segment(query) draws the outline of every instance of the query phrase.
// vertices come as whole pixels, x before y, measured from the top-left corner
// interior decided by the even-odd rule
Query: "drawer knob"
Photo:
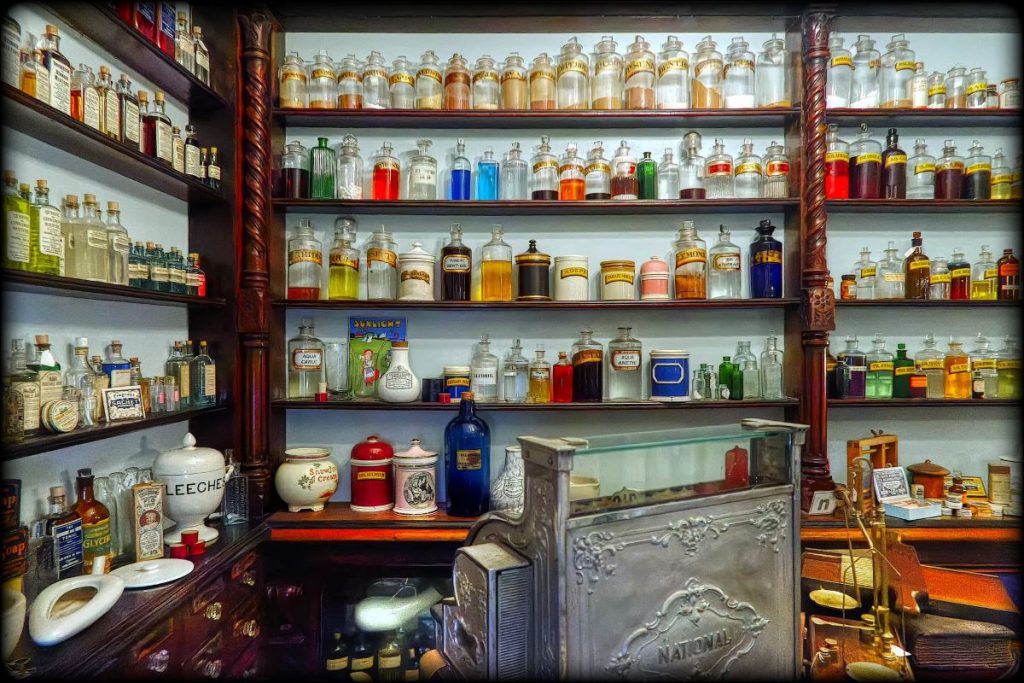
[[[252,587],[256,585],[256,580],[254,575],[250,571],[243,574],[240,580],[243,585],[248,587]]]
[[[202,660],[197,667],[202,676],[215,679],[220,677],[222,670],[222,661],[218,659],[214,660]]]
[[[221,602],[217,601],[209,604],[204,611],[204,615],[208,620],[216,621],[220,620],[222,613],[222,606]]]
[[[255,639],[260,633],[260,627],[257,619],[249,619],[247,620],[239,620],[235,625],[235,631],[236,635],[240,635]]]
[[[156,673],[162,673],[166,671],[169,665],[170,659],[170,652],[166,649],[162,649],[152,653],[147,657],[146,664],[146,669]]]

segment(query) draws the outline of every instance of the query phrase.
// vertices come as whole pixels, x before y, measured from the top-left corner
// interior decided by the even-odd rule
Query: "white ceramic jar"
[[[575,255],[563,255],[554,258],[554,301],[589,301],[589,279],[588,260],[587,256]]]
[[[412,439],[409,449],[395,454],[394,459],[395,503],[393,509],[395,513],[407,515],[419,515],[432,513],[438,509],[436,499],[436,465],[438,458],[437,452],[428,451],[422,448],[418,439]]]
[[[434,272],[436,260],[435,256],[424,250],[421,242],[414,242],[412,250],[399,255],[399,274],[400,280],[398,300],[434,301]]]
[[[400,403],[416,401],[421,396],[421,388],[419,378],[412,372],[409,357],[408,341],[396,341],[392,342],[390,366],[377,382],[377,394],[382,401],[393,403]]]
[[[233,465],[225,465],[225,459],[221,452],[211,448],[197,447],[195,438],[190,432],[183,438],[183,447],[162,452],[152,465],[153,479],[166,485],[166,516],[176,522],[175,529],[164,534],[164,542],[168,544],[179,543],[182,530],[195,529],[199,531],[199,539],[209,544],[218,538],[218,531],[202,523],[207,516],[220,508],[224,492],[224,483],[233,471]]]
[[[288,506],[289,513],[303,510],[322,511],[326,503],[337,489],[339,480],[338,468],[330,458],[330,449],[323,447],[298,447],[285,450],[285,461],[277,469],[274,480],[276,492]]]

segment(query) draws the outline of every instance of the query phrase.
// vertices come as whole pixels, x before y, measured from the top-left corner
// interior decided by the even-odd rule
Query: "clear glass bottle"
[[[935,71],[930,74],[928,78],[928,87],[927,94],[928,100],[927,109],[942,109],[946,107],[946,94],[945,75],[941,72]]]
[[[957,65],[947,71],[945,79],[945,108],[950,109],[963,109],[967,108],[967,87],[968,79],[965,67]]]
[[[972,267],[970,300],[993,300],[997,299],[998,269],[988,245],[981,245],[979,257]]]
[[[71,115],[71,92],[72,68],[70,62],[59,49],[60,39],[58,26],[47,23],[40,46],[43,59],[43,63],[49,75],[49,102],[50,106],[67,115]]]
[[[844,40],[841,36],[833,34],[829,39],[829,48],[831,56],[827,73],[826,90],[826,108],[831,109],[849,107],[854,71],[852,57],[850,51],[843,47]]]
[[[763,51],[758,53],[755,74],[755,106],[761,108],[772,108],[791,107],[790,91],[788,79],[789,69],[789,58],[784,39],[778,38],[774,32],[771,38],[763,44]]]
[[[885,258],[878,263],[875,285],[875,299],[903,299],[905,295],[905,276],[903,259],[899,256],[894,242],[890,241],[885,251]]]
[[[925,399],[941,399],[945,397],[945,373],[944,364],[945,354],[936,348],[936,341],[931,333],[925,339],[923,343],[924,348],[915,354],[915,364],[925,375],[927,383]]]
[[[894,371],[894,356],[884,348],[885,339],[877,333],[872,342],[874,347],[866,355],[867,367],[865,390],[865,399],[887,399],[892,398]]]
[[[909,49],[909,42],[905,38],[904,34],[895,34],[887,47],[887,51],[881,58],[879,75],[880,79],[880,108],[911,108],[912,102],[911,85],[915,69],[915,53]]]
[[[679,199],[701,199],[706,197],[705,180],[706,160],[698,154],[701,148],[701,135],[695,131],[688,131],[684,136],[684,153],[681,159],[679,168],[680,180]]]
[[[415,109],[416,99],[415,81],[411,64],[403,54],[394,60],[388,75],[388,84],[390,104],[391,109]]]
[[[308,104],[307,74],[302,59],[297,52],[291,52],[286,56],[282,65],[279,69],[279,79],[278,100],[280,108],[306,108]]]
[[[107,233],[109,260],[109,276],[108,283],[128,286],[128,260],[132,244],[127,231],[120,223],[120,211],[118,202],[108,202],[106,229]]]
[[[325,381],[323,358],[324,354],[324,343],[315,336],[314,322],[312,318],[302,318],[298,335],[288,340],[288,398],[303,398],[312,399],[319,389],[320,383]]]
[[[988,108],[988,99],[987,92],[988,84],[985,71],[980,68],[972,68],[967,76],[966,98],[967,98],[966,104],[968,109],[984,109]]]
[[[189,362],[189,374],[191,383],[190,398],[190,406],[194,408],[213,406],[217,404],[216,371],[216,365],[208,350],[208,344],[206,340],[200,340],[198,353]]]
[[[493,158],[493,148],[487,147],[482,158],[477,162],[476,185],[476,200],[497,200],[499,196],[499,162]]]
[[[854,67],[850,98],[850,107],[860,109],[878,108],[880,101],[880,90],[879,73],[881,61],[881,55],[874,47],[875,41],[865,34],[860,34],[854,44],[855,52],[853,58]]]
[[[787,198],[789,194],[790,161],[784,147],[772,140],[764,155],[764,176],[761,196],[768,198]]]
[[[956,154],[955,140],[944,140],[943,156],[936,163],[935,188],[934,199],[959,199],[963,188],[964,166],[964,158]]]
[[[101,113],[100,108],[99,93],[96,87],[95,75],[91,67],[82,63],[72,74],[71,89],[71,116],[84,123],[95,130],[100,130],[100,119]]]
[[[558,198],[558,191],[559,179],[557,158],[551,152],[548,135],[542,135],[541,143],[531,161],[532,167],[532,181],[531,200],[553,200]]]
[[[338,199],[362,199],[363,193],[363,160],[359,154],[358,140],[354,135],[346,134],[343,139],[338,152],[335,156],[336,160],[335,173],[335,194]]]
[[[36,183],[34,199],[29,208],[30,228],[30,240],[29,271],[52,275],[60,274],[64,252],[60,223],[61,219],[61,211],[49,203],[49,192],[46,180],[40,178]]]
[[[224,452],[226,464],[233,467],[232,474],[224,481],[224,496],[220,507],[222,523],[226,525],[240,524],[248,522],[249,517],[248,504],[248,478],[242,470],[242,462],[235,454],[234,448],[227,448]]]
[[[175,40],[175,61],[190,72],[195,74],[195,45],[188,21],[188,15],[184,12],[178,12],[177,16]]]
[[[935,158],[927,153],[927,146],[924,139],[920,138],[915,140],[914,155],[907,162],[906,199],[932,199],[935,195],[935,173],[936,167]]]
[[[642,346],[641,342],[631,336],[631,327],[621,325],[618,329],[619,335],[608,343],[608,365],[607,369],[608,385],[608,401],[638,401],[642,400],[643,363]]]
[[[343,217],[336,220],[335,224],[334,241],[329,253],[329,275],[328,300],[358,300],[360,275],[360,252],[354,245],[356,238],[357,224],[354,218]]]
[[[478,58],[473,71],[472,82],[472,104],[474,110],[498,110],[501,101],[500,78],[493,58],[485,54]]]
[[[432,142],[427,139],[421,139],[417,141],[418,152],[412,155],[409,172],[408,199],[413,200],[434,200],[437,196],[437,164],[436,159],[428,154]]]
[[[724,71],[724,98],[725,108],[731,109],[744,108],[753,108],[755,103],[754,93],[755,85],[755,67],[754,54],[749,51],[747,42],[741,37],[733,37],[728,49]]]
[[[297,139],[286,144],[281,156],[281,164],[279,178],[275,184],[276,188],[275,196],[293,199],[306,199],[309,195],[309,155],[307,150]],[[194,156],[191,162],[195,177],[200,179],[203,167],[201,161],[200,147],[194,145]],[[189,146],[187,141],[186,146],[186,156],[190,155]],[[190,168],[190,161],[186,160],[186,170]]]
[[[1001,399],[1019,400],[1021,396],[1021,356],[1014,337],[1006,336],[1004,343],[1004,347],[997,352],[997,396]]]
[[[337,101],[337,75],[334,63],[325,50],[320,50],[314,57],[313,62],[309,66],[309,76],[307,88],[308,94],[308,107],[316,109],[335,109]]]
[[[658,109],[690,109],[689,55],[683,48],[682,42],[675,36],[669,35],[662,46],[662,50],[658,55],[656,97]]]
[[[992,163],[990,187],[990,198],[994,200],[1008,200],[1012,199],[1012,193],[1011,189],[1012,179],[1012,172],[1001,149],[996,150],[993,156]]]
[[[648,43],[641,35],[636,35],[634,43],[630,45],[624,60],[625,76],[625,89],[624,94],[625,108],[629,110],[654,110],[656,102],[655,83],[656,79],[655,62],[655,56]]]
[[[871,260],[870,250],[865,245],[860,252],[860,260],[854,264],[854,273],[856,280],[856,296],[857,300],[872,300],[876,298],[877,267],[877,263]]]
[[[936,257],[931,261],[928,292],[927,298],[931,300],[948,300],[950,297],[950,289],[951,277],[947,259],[943,257]]]
[[[390,142],[384,142],[378,152],[374,155],[372,165],[371,200],[398,200],[400,195],[400,182],[401,168],[399,159],[392,154],[393,149]]]
[[[729,387],[729,398],[733,400],[750,399],[760,397],[759,384],[759,377],[749,385],[749,393],[745,380],[744,371],[748,362],[753,363],[754,372],[756,376],[756,357],[750,350],[750,341],[738,341],[736,351],[731,360],[734,367],[734,372]]]
[[[376,51],[371,51],[364,65],[362,75],[362,83],[363,97],[362,106],[366,109],[380,109],[389,108],[390,102],[387,69],[387,65],[382,55]]]
[[[504,200],[529,200],[529,171],[527,162],[522,156],[519,142],[513,142],[509,151],[501,163],[499,196]]]
[[[535,359],[529,362],[529,376],[526,402],[540,404],[550,403],[552,399],[552,365],[545,360],[545,350],[539,344],[535,352]],[[564,360],[564,352],[559,357]]]
[[[708,299],[737,299],[742,297],[741,265],[740,247],[731,242],[731,233],[723,223],[720,227],[719,240],[709,251],[710,265],[708,288]]]
[[[944,398],[949,399],[970,399],[972,386],[969,357],[962,347],[961,343],[950,336],[948,348],[944,361],[945,383],[945,389]]]
[[[503,232],[500,225],[495,225],[492,231],[492,239],[483,246],[481,253],[481,288],[483,301],[512,301],[512,247],[502,240]]]
[[[444,80],[444,110],[469,110],[471,103],[471,90],[470,75],[466,61],[459,53],[454,53],[445,67]]]
[[[337,105],[339,109],[348,110],[363,109],[363,65],[354,54],[347,54],[340,62],[337,72]]]
[[[205,44],[203,31],[201,26],[197,25],[193,25],[192,30],[193,42],[195,46],[195,75],[203,84],[210,85],[210,56],[208,48]]]
[[[612,200],[633,200],[638,198],[638,182],[636,176],[636,159],[630,152],[630,148],[625,140],[622,140],[612,161],[612,171],[610,183]]]
[[[737,158],[734,170],[733,190],[736,198],[761,198],[762,192],[763,172],[761,158],[753,152],[753,144],[749,138],[744,138],[741,153]]]
[[[911,108],[920,110],[928,108],[929,75],[924,70],[924,63],[919,61],[914,64],[914,72],[911,81],[910,92],[911,90]]]
[[[723,105],[723,61],[721,53],[717,51],[715,43],[708,34],[697,44],[691,79],[691,101],[694,109],[721,109]]]
[[[993,399],[998,397],[998,386],[997,353],[991,349],[989,340],[980,333],[975,337],[974,346],[969,352],[971,367],[972,391],[972,399]]]
[[[589,58],[574,35],[567,43],[562,46],[557,63],[557,84],[556,88],[558,109],[567,110],[590,109],[590,76]]]
[[[471,389],[477,401],[484,402],[498,402],[498,358],[490,352],[490,344],[488,334],[483,334],[477,346],[477,351],[471,359],[470,368]]]
[[[319,300],[322,281],[322,243],[315,237],[310,219],[300,219],[288,243],[287,299]]]
[[[84,194],[83,212],[78,232],[74,236],[73,254],[76,260],[76,277],[103,282],[110,282],[110,266],[109,243],[106,226],[97,216],[98,202],[93,194]]]
[[[961,199],[988,200],[991,195],[992,157],[985,154],[982,146],[978,140],[974,140],[965,162],[965,167],[962,182]]]
[[[678,164],[674,162],[672,148],[665,148],[662,161],[658,166],[657,175],[658,180],[657,199],[673,200],[679,198],[680,173]]]
[[[529,74],[530,110],[553,110],[557,108],[556,70],[548,54],[542,52],[531,63]]]
[[[529,378],[529,362],[523,354],[520,339],[514,339],[511,347],[502,364],[502,400],[511,403],[522,403],[527,401]]]
[[[675,269],[674,273],[675,287],[675,299],[679,300],[688,299],[707,299],[707,258],[706,243],[698,235],[697,230],[693,221],[686,220],[680,229],[675,244]]]
[[[501,108],[505,110],[529,110],[530,100],[528,90],[527,70],[523,59],[518,52],[511,52],[506,58],[502,65],[500,78]]]
[[[760,370],[761,378],[761,397],[768,400],[784,398],[783,379],[783,352],[777,348],[777,338],[773,329],[766,340],[765,347],[761,354],[761,366]]]
[[[595,141],[584,170],[585,178],[585,200],[603,200],[611,198],[611,167],[607,159],[603,155],[603,145],[601,141]]]
[[[335,175],[336,165],[334,150],[328,146],[328,137],[318,137],[318,145],[310,149],[310,184],[309,199],[334,199],[336,191]]]
[[[566,148],[565,154],[559,162],[559,200],[583,200],[585,195],[585,180],[583,159],[578,155],[576,143],[568,143]]]
[[[367,247],[366,256],[367,278],[367,300],[374,301],[392,301],[397,299],[398,293],[398,283],[396,246],[391,234],[382,224],[377,232],[373,232]]]
[[[616,50],[617,45],[612,36],[604,36],[594,47],[593,75],[591,85],[591,108],[597,110],[619,110],[623,108],[623,58]]]
[[[603,348],[601,344],[593,339],[593,330],[584,327],[580,334],[580,338],[573,343],[570,354],[573,368],[572,375],[573,390],[572,395],[574,402],[601,402],[603,395]]]
[[[733,180],[733,157],[724,151],[724,144],[722,138],[716,138],[712,153],[707,159],[704,183],[706,190],[706,197],[710,199],[729,198],[734,197]]]
[[[450,172],[448,199],[453,200],[471,200],[471,183],[472,167],[470,161],[465,155],[465,144],[463,138],[457,138],[456,153],[452,161]]]
[[[437,55],[431,50],[427,50],[421,57],[421,61],[415,75],[415,109],[420,110],[440,110],[442,106],[442,74]]]
[[[882,147],[880,143],[871,137],[871,133],[866,124],[861,123],[857,138],[850,145],[849,176],[849,199],[879,199],[882,195]]]

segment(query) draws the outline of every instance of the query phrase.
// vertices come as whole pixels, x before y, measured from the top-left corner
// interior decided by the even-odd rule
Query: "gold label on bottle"
[[[694,74],[697,78],[706,71],[721,71],[723,63],[720,59],[705,59],[707,60],[698,61],[695,65],[695,70]]]
[[[515,69],[507,69],[502,72],[500,79],[501,83],[504,83],[508,81],[517,80],[526,81],[526,76],[525,72]]]
[[[936,168],[934,163],[923,162],[918,164],[914,167],[914,171],[915,175],[926,173],[935,173]]]
[[[687,71],[689,68],[689,62],[687,58],[683,57],[675,57],[664,61],[658,65],[658,74],[659,78],[663,77],[668,71]]]
[[[991,177],[991,185],[1004,184],[1008,184],[1011,182],[1012,178],[1011,174],[996,174]]]
[[[930,269],[930,262],[925,259],[920,259],[922,260],[913,261],[908,264],[909,270],[913,270]]]
[[[997,370],[1021,369],[1021,359],[1010,359],[1008,360],[997,360],[996,365]]]
[[[775,263],[782,264],[782,252],[778,250],[765,250],[754,253],[754,264]]]
[[[969,362],[961,362],[959,363],[953,363],[949,365],[948,373],[953,374],[966,373],[969,369]]]
[[[385,669],[390,668],[399,668],[401,665],[401,655],[397,655],[393,656],[379,656],[379,668]]]
[[[677,268],[690,263],[699,262],[706,262],[706,252],[704,249],[696,248],[687,248],[676,253],[675,264]]]
[[[547,159],[534,162],[532,168],[534,173],[537,173],[542,170],[546,168],[553,168],[557,169],[558,165],[557,160],[553,159]]]
[[[938,162],[937,167],[940,170],[963,170],[964,166],[963,161],[959,160],[942,160]]]
[[[984,279],[994,279],[998,277],[998,272],[997,268],[990,268],[984,270]]]
[[[571,59],[559,63],[557,67],[557,74],[560,76],[568,72],[576,72],[584,74],[588,74],[588,66],[586,61],[581,59]]]
[[[482,70],[475,73],[472,78],[472,82],[475,84],[482,80],[498,81],[499,75],[496,71],[490,70]]]
[[[927,93],[929,97],[933,97],[938,95],[942,95],[946,94],[946,89],[944,84],[929,87]]]
[[[929,280],[930,284],[936,284],[951,283],[951,277],[950,273],[939,273],[931,275]]]
[[[848,161],[850,157],[848,152],[842,151],[832,151],[826,153],[825,157],[825,161],[827,162]]]
[[[292,265],[298,263],[308,262],[322,265],[322,251],[311,249],[296,249],[289,252],[289,256],[288,265]]]
[[[362,74],[358,72],[350,70],[346,70],[339,73],[338,78],[339,83],[344,80],[353,80],[361,83],[362,78]]]
[[[943,359],[923,359],[917,362],[917,363],[921,370],[932,370],[943,369]]]
[[[576,163],[567,163],[558,167],[559,175],[563,174],[567,172],[574,171],[581,174],[583,170],[582,166]]]
[[[468,72],[462,71],[448,71],[444,77],[444,82],[445,86],[452,85],[469,85],[470,81],[470,76]]]
[[[610,284],[616,282],[625,282],[631,284],[633,284],[635,280],[634,274],[630,272],[620,272],[605,273],[603,277],[604,284]]]
[[[627,80],[638,74],[647,73],[654,74],[655,70],[655,63],[653,59],[642,58],[630,61],[626,66],[625,77]]]
[[[889,361],[878,361],[874,362],[868,363],[868,372],[874,372],[893,371],[893,362]]]
[[[373,480],[386,480],[387,476],[387,473],[383,471],[361,471],[356,474],[356,481]]]
[[[365,79],[376,78],[385,79],[387,78],[387,74],[385,70],[378,68],[374,68],[363,71],[362,78]]]
[[[392,158],[378,159],[374,163],[374,171],[380,170],[393,171],[400,171],[400,165],[397,159]]]
[[[877,272],[877,267],[868,267],[866,268],[861,268],[859,272],[859,277],[861,278],[874,277]]]
[[[374,664],[374,656],[368,656],[370,657],[356,658],[351,659],[351,670],[356,671],[371,669]]]
[[[480,449],[457,449],[456,454],[456,460],[457,470],[478,470],[482,469],[482,453]]]
[[[980,359],[974,360],[971,364],[973,370],[997,369],[996,360],[994,359]]]
[[[531,83],[536,80],[555,80],[555,72],[551,70],[535,70],[530,72],[530,79]]]
[[[609,175],[611,170],[609,164],[605,162],[596,162],[588,164],[585,168],[585,174],[589,175],[589,174],[598,172]]]
[[[83,523],[82,527],[83,537],[83,552],[87,562],[91,564],[91,559],[99,556],[106,555],[110,552],[111,536],[109,525],[109,518],[93,523]]]
[[[367,261],[370,266],[375,262],[380,262],[385,263],[392,267],[395,267],[397,263],[397,257],[396,253],[390,250],[373,247],[367,250]]]
[[[574,354],[572,358],[572,363],[574,366],[587,363],[601,363],[603,359],[603,355],[601,351],[596,349],[585,349]]]
[[[416,77],[417,79],[422,78],[431,79],[441,83],[442,78],[440,72],[432,68],[420,68],[417,72]]]
[[[399,72],[391,75],[388,80],[390,86],[394,86],[400,84],[414,85],[414,80],[412,74],[405,72]]]
[[[567,267],[569,268],[564,268],[559,271],[559,275],[560,279],[566,279],[570,277],[579,277],[588,278],[588,269],[581,267]]]
[[[359,258],[352,258],[343,254],[330,254],[329,261],[330,266],[345,267],[358,270],[359,266]]]
[[[445,388],[463,387],[467,388],[471,386],[470,377],[447,377],[445,380]]]
[[[744,162],[735,167],[735,175],[739,175],[747,173],[754,173],[758,175],[762,175],[762,168],[760,163],[754,162]]]
[[[981,81],[969,84],[966,89],[966,94],[969,95],[973,94],[977,92],[982,92],[986,91],[987,87],[987,81]]]
[[[765,170],[765,175],[768,177],[772,177],[788,175],[790,168],[790,163],[787,161],[772,161],[767,163]]]
[[[424,282],[428,285],[431,283],[431,276],[429,272],[422,270],[413,269],[411,270],[404,270],[401,272],[400,279],[403,282],[411,280],[418,280]]]
[[[724,74],[727,74],[730,70],[737,69],[744,69],[753,70],[755,66],[753,60],[743,59],[738,59],[732,61],[724,67]]]
[[[895,64],[895,71],[908,70],[915,71],[915,62],[911,60],[904,60],[902,61],[897,61]]]
[[[971,273],[971,272],[969,267],[965,267],[963,268],[956,268],[951,271],[951,276],[955,278],[962,278],[960,277],[969,278]]]
[[[322,78],[329,79],[333,81],[337,80],[336,72],[328,68],[320,67],[312,70],[310,76],[314,79]]]
[[[991,163],[975,163],[967,166],[965,171],[966,175],[970,175],[974,173],[983,172],[991,172]]]
[[[304,72],[298,71],[285,71],[282,76],[282,81],[286,82],[292,80],[296,80],[301,81],[304,83],[308,80]]]
[[[915,366],[911,365],[894,368],[894,375],[898,377],[901,376],[910,375],[915,372]]]
[[[337,658],[330,658],[326,660],[325,670],[329,671],[338,671],[347,669],[349,665],[349,657],[339,657]]]
[[[855,160],[857,165],[864,164],[872,162],[877,163],[881,163],[881,153],[865,153],[857,156]]]
[[[832,67],[845,66],[849,66],[853,69],[852,57],[849,55],[840,55],[832,58],[831,63]]]
[[[885,163],[885,167],[887,168],[894,165],[907,163],[907,156],[904,154],[894,154],[887,157]]]

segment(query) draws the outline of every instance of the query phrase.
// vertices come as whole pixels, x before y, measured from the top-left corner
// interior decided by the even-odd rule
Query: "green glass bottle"
[[[146,257],[146,249],[144,244],[140,241],[136,241],[129,255],[129,286],[139,288],[149,288],[149,282],[148,263]]]
[[[656,199],[657,195],[658,177],[657,178],[658,164],[652,157],[650,152],[644,152],[643,157],[636,166],[636,173],[638,184],[638,199]]]
[[[733,384],[735,375],[740,373],[736,373],[736,367],[731,361],[729,356],[723,356],[723,360],[719,366],[718,375],[718,396],[711,397],[715,399],[727,399],[731,398],[731,391]]]
[[[865,398],[870,399],[892,399],[894,366],[892,354],[884,349],[885,339],[877,334],[873,340],[873,349],[866,356],[867,365],[866,388]]]
[[[36,185],[35,200],[30,207],[30,226],[32,239],[30,257],[30,271],[52,275],[60,275],[60,263],[62,252],[61,211],[49,203],[49,192],[46,180],[39,179]]]
[[[892,398],[911,398],[910,387],[910,379],[915,371],[915,363],[913,359],[907,357],[906,345],[900,342],[897,346],[897,352],[896,357],[893,362],[894,374],[892,392]]]
[[[5,171],[3,175],[4,185],[3,195],[4,211],[4,268],[26,271],[30,270],[30,216],[29,203],[19,191],[17,179],[11,171]]]
[[[334,199],[336,195],[335,178],[335,151],[328,146],[326,137],[319,137],[317,147],[310,149],[310,199]]]

